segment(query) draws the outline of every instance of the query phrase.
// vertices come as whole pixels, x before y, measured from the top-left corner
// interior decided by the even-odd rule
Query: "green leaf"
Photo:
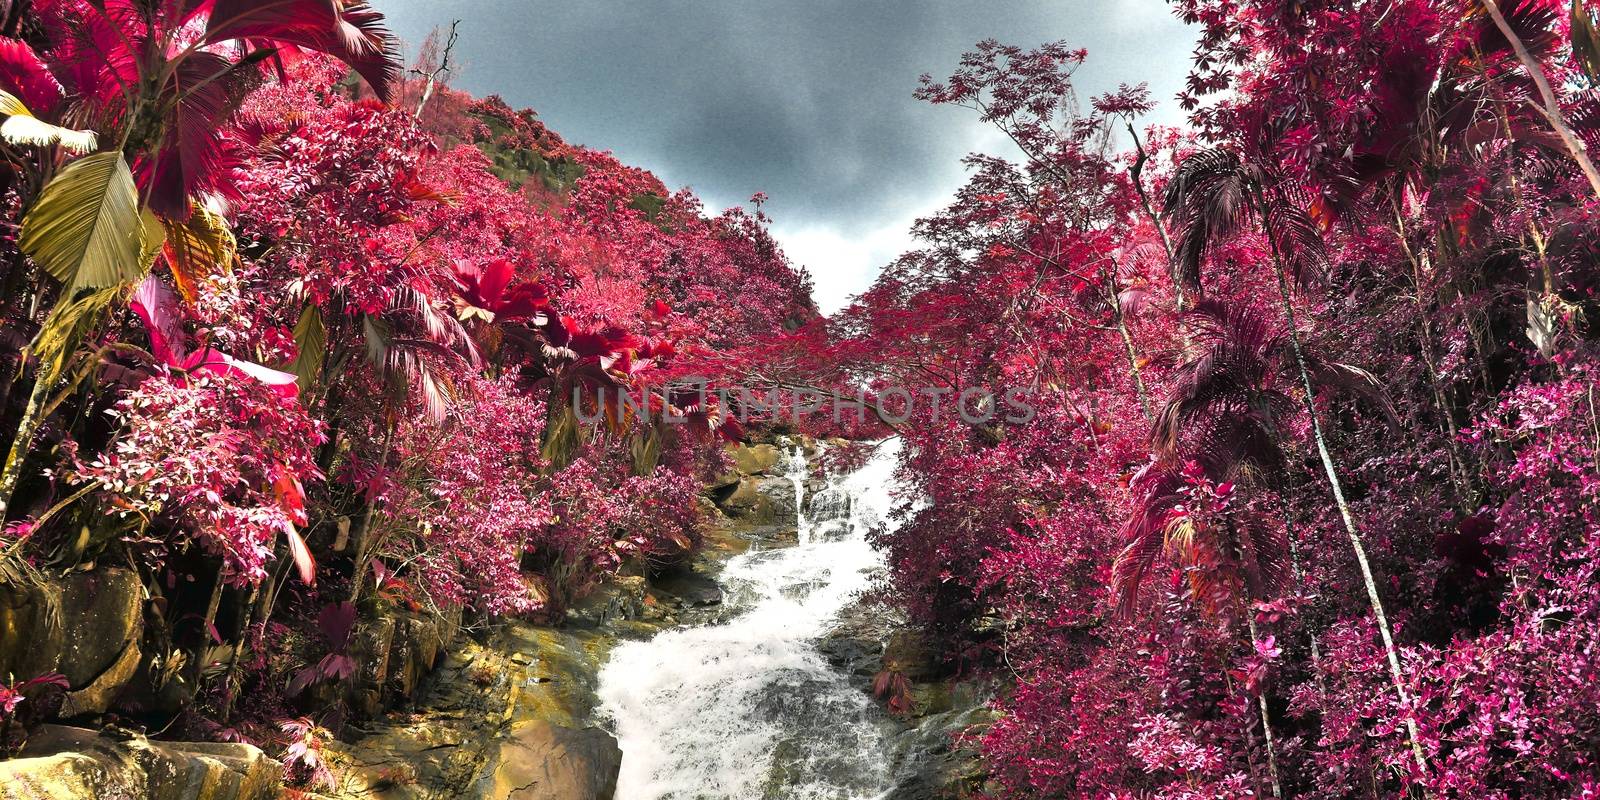
[[[651,425],[632,436],[631,449],[633,473],[637,476],[648,476],[654,472],[659,464],[662,447],[662,432],[660,426]]]
[[[8,118],[0,125],[0,139],[13,144],[41,146],[61,145],[67,151],[79,154],[93,152],[97,146],[97,136],[93,131],[68,129],[38,120],[19,98],[0,90],[0,114]]]
[[[302,313],[294,329],[293,333],[297,348],[297,356],[289,366],[288,371],[296,375],[300,388],[305,398],[319,376],[322,369],[327,342],[327,334],[320,313],[315,305],[308,305]]]
[[[1593,15],[1585,6],[1582,0],[1573,0],[1571,25],[1572,45],[1575,58],[1591,83],[1600,83],[1600,35]]]
[[[137,191],[129,168],[120,151],[96,154],[74,161],[45,186],[23,220],[21,247],[35,262],[73,291],[85,288],[97,289],[135,282],[143,276],[144,229],[137,201]]]

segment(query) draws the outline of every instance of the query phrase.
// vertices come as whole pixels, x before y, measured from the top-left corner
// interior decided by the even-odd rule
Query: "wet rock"
[[[342,773],[340,789],[330,796],[347,800],[449,800],[490,796],[539,798],[542,794],[483,795],[478,792],[497,790],[491,762],[520,761],[502,772],[508,783],[499,789],[516,789],[535,775],[543,779],[544,765],[520,760],[546,758],[565,760],[564,773],[586,749],[575,744],[568,748],[565,735],[520,741],[516,734],[538,724],[579,731],[595,723],[597,671],[612,640],[607,633],[586,629],[560,630],[512,622],[482,641],[466,639],[448,654],[415,703],[416,713],[394,713],[370,726],[358,741],[331,745],[339,752],[337,760],[351,766]],[[511,784],[520,769],[532,771]]]
[[[614,797],[622,756],[615,737],[598,728],[568,728],[541,721],[531,721],[516,725],[493,752],[474,788],[474,796],[488,800],[610,800]]]
[[[722,604],[724,595],[721,586],[713,579],[702,574],[690,571],[675,571],[656,578],[654,589],[657,594],[677,603],[681,607],[707,607]]]
[[[647,580],[641,575],[628,576],[619,575],[610,578],[575,604],[568,611],[568,623],[582,627],[593,628],[613,621],[641,619],[644,615]]]
[[[760,522],[771,521],[773,514],[770,499],[760,492],[759,487],[762,479],[746,477],[741,479],[736,483],[719,490],[713,494],[713,499],[720,510],[732,519]]]
[[[81,798],[135,798],[139,800],[266,800],[281,796],[282,767],[253,746],[243,744],[150,742],[141,738],[124,742],[109,739],[87,729],[45,725],[32,737],[20,757],[0,763],[0,800],[77,800]]]
[[[940,677],[942,670],[932,650],[924,637],[919,631],[908,629],[894,631],[885,644],[882,657],[884,668],[899,672],[914,682],[928,681]]]
[[[744,477],[738,483],[713,492],[712,497],[718,508],[731,519],[748,524],[766,524],[776,522],[793,523],[797,518],[797,501],[793,482],[785,477]]]
[[[784,456],[777,447],[770,443],[732,444],[726,449],[733,463],[731,469],[711,481],[707,488],[712,490],[721,489],[740,483],[742,479],[754,476],[768,476],[780,474]]]
[[[794,520],[784,522],[742,526],[738,528],[739,535],[749,542],[758,542],[767,546],[788,546],[798,543],[798,531]]]
[[[818,644],[818,648],[834,667],[862,679],[857,683],[870,692],[870,680],[883,668],[885,644],[904,623],[903,617],[893,609],[877,604],[861,601],[852,604],[841,611],[833,628]]]
[[[883,800],[962,800],[984,796],[987,776],[980,754],[970,747],[958,746],[953,737],[957,732],[977,736],[995,720],[996,715],[989,706],[990,697],[982,683],[947,680],[913,687],[917,710],[905,723],[907,727],[895,740],[895,749],[904,766],[902,780]]]
[[[817,643],[817,648],[833,667],[841,672],[860,678],[870,678],[875,675],[881,665],[882,643],[870,638],[840,634],[831,634]]]
[[[863,601],[843,609],[835,626],[817,645],[833,666],[852,675],[863,692],[871,694],[874,676],[887,669],[902,673],[910,682],[911,713],[892,721],[899,729],[888,757],[896,764],[900,782],[882,800],[964,800],[981,796],[986,777],[980,755],[970,748],[956,746],[953,736],[958,732],[977,733],[995,720],[987,687],[982,682],[957,680],[948,676],[922,633],[909,627],[899,611]]]
[[[786,520],[797,519],[799,505],[794,484],[789,478],[765,478],[757,481],[756,491],[765,501],[775,519]]]

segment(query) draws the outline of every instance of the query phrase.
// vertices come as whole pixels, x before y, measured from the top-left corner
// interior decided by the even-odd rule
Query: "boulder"
[[[784,458],[783,452],[773,444],[765,443],[729,445],[726,450],[733,463],[730,470],[712,479],[707,487],[712,490],[718,490],[739,484],[744,478],[781,475]]]
[[[797,500],[793,482],[784,477],[745,477],[736,485],[720,489],[713,497],[718,507],[730,518],[747,524],[790,523],[797,521]]]
[[[718,491],[714,498],[718,508],[729,517],[736,520],[756,522],[766,522],[772,520],[773,516],[770,499],[759,491],[760,479],[754,478],[742,478],[739,482]]]
[[[126,569],[111,567],[70,574],[45,586],[0,586],[0,674],[26,679],[56,671],[66,676],[70,689],[61,713],[67,717],[106,712],[122,689],[133,679],[141,663],[140,639],[143,635],[143,588],[136,573]]]
[[[61,589],[59,585],[19,585],[0,582],[0,676],[14,676],[20,680],[27,680],[56,670],[64,644],[63,628],[60,623]]]
[[[357,665],[356,673],[345,688],[347,698],[351,707],[360,717],[373,717],[384,709],[383,691],[391,673],[390,660],[398,626],[394,617],[385,615],[371,620],[364,620],[357,625],[350,651]],[[329,687],[336,684],[322,684]]]
[[[768,478],[757,481],[756,491],[765,498],[775,520],[780,521],[798,521],[798,500],[794,483],[786,478]]]
[[[613,800],[622,757],[616,738],[599,728],[567,728],[536,720],[518,723],[494,748],[474,787],[473,796],[487,800]]]
[[[124,741],[107,738],[87,729],[45,725],[33,735],[19,757],[0,763],[0,800],[74,800],[97,797],[136,800],[268,800],[282,795],[283,767],[256,748],[247,744],[153,742],[140,738]]]
[[[139,671],[142,660],[142,653],[137,641],[127,642],[122,653],[112,665],[82,688],[68,691],[60,711],[60,717],[66,718],[103,713],[112,707],[113,703]]]
[[[127,658],[130,647],[135,654],[124,680],[131,677],[132,668],[137,666],[138,641],[143,632],[142,605],[143,588],[136,573],[120,568],[106,568],[89,572],[74,573],[62,580],[61,621],[64,632],[64,646],[58,670],[65,676],[74,690],[87,687]]]
[[[594,628],[616,620],[635,620],[643,617],[647,583],[644,575],[614,575],[572,605],[567,612],[568,622],[581,627]]]
[[[736,445],[730,448],[735,470],[744,476],[773,475],[779,473],[778,467],[784,460],[783,453],[772,444],[753,444],[751,445]]]
[[[423,680],[432,670],[457,634],[460,623],[460,610],[451,610],[443,614],[419,613],[389,608],[373,619],[362,621],[358,626],[351,652],[357,664],[356,675],[344,689],[351,706],[362,717],[374,717],[388,707],[414,699]]]
[[[721,604],[723,600],[723,592],[720,586],[714,579],[692,571],[680,570],[667,573],[657,578],[653,587],[657,593],[675,601],[681,607],[707,607]]]
[[[884,668],[902,673],[913,682],[931,681],[941,677],[943,671],[934,652],[920,632],[910,629],[897,630],[884,645],[882,660]]]
[[[390,702],[413,700],[421,682],[434,668],[458,631],[460,615],[459,609],[439,614],[395,611],[395,631],[391,639],[388,667],[389,677],[388,691]]]

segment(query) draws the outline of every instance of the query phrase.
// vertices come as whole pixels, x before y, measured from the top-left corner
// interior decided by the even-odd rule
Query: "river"
[[[792,546],[757,547],[730,560],[719,578],[725,593],[723,621],[663,632],[647,640],[619,644],[600,674],[599,696],[624,753],[616,797],[632,800],[872,800],[886,796],[896,781],[890,756],[894,726],[866,693],[828,663],[816,646],[842,610],[865,590],[882,567],[882,558],[867,542],[867,532],[886,521],[898,439],[888,441],[859,471],[831,478],[808,504],[800,502],[798,543]],[[803,492],[806,464],[798,451],[790,455],[790,476]]]

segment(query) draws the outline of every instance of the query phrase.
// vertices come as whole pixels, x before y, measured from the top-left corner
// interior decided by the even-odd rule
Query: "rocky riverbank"
[[[747,549],[753,540],[794,540],[793,524],[780,523],[771,503],[783,512],[785,479],[776,474],[782,459],[773,445],[734,448],[735,469],[710,488],[706,500],[709,520],[704,548],[688,567],[656,575],[621,575],[613,577],[569,611],[564,625],[558,628],[511,621],[478,638],[469,637],[446,656],[409,709],[387,715],[353,742],[335,744],[331,756],[341,784],[325,797],[340,800],[442,800],[467,797],[489,800],[606,800],[613,797],[623,754],[599,717],[595,683],[609,651],[619,640],[647,638],[672,626],[715,621],[723,598],[715,577],[725,560]],[[735,485],[748,485],[762,502],[727,502]],[[787,510],[794,508],[791,488]]]
[[[560,629],[512,621],[479,640],[471,638],[448,654],[412,707],[380,720],[352,743],[336,745],[332,756],[341,784],[328,798],[399,800],[440,800],[468,797],[490,800],[604,800],[612,797],[623,754],[597,714],[596,678],[610,648],[622,639],[647,637],[669,626],[713,616],[721,598],[713,576],[721,560],[745,547],[745,539],[716,530],[692,568],[651,579],[624,576],[613,579],[571,612]]]
[[[323,749],[338,782],[331,791],[295,796],[342,800],[439,800],[468,797],[495,800],[606,800],[613,797],[624,753],[600,716],[596,682],[610,651],[620,641],[646,639],[667,628],[714,623],[725,614],[718,575],[726,561],[757,543],[769,548],[796,542],[796,519],[817,487],[786,471],[785,445],[767,443],[733,448],[734,469],[708,486],[706,546],[690,566],[664,574],[615,576],[570,611],[560,628],[512,620],[489,629],[461,632],[460,619],[398,612],[362,624],[353,650],[359,665],[356,677],[340,688],[347,703],[370,716]],[[128,731],[47,726],[36,731],[19,758],[0,763],[0,800],[108,797],[148,800],[253,800],[283,796],[283,767],[251,745],[157,742]],[[986,698],[978,688],[946,677],[893,612],[861,601],[848,608],[819,648],[862,691],[894,706],[893,762],[903,777],[891,800],[966,798],[982,784],[973,753],[952,745],[951,732],[988,724]],[[102,706],[107,682],[128,683],[117,667],[139,640],[137,608],[112,571],[106,579],[81,579],[53,602],[75,627],[103,631],[92,641],[46,643],[30,657],[61,665],[75,682],[66,702]],[[23,597],[1,605],[7,625],[31,624],[34,609]]]
[[[857,686],[886,705],[897,726],[890,756],[902,778],[886,800],[965,800],[979,796],[986,786],[980,756],[972,746],[959,742],[957,734],[979,735],[995,718],[986,681],[965,680],[944,670],[918,632],[908,626],[898,611],[864,599],[849,606],[818,647],[833,666],[850,675]]]

